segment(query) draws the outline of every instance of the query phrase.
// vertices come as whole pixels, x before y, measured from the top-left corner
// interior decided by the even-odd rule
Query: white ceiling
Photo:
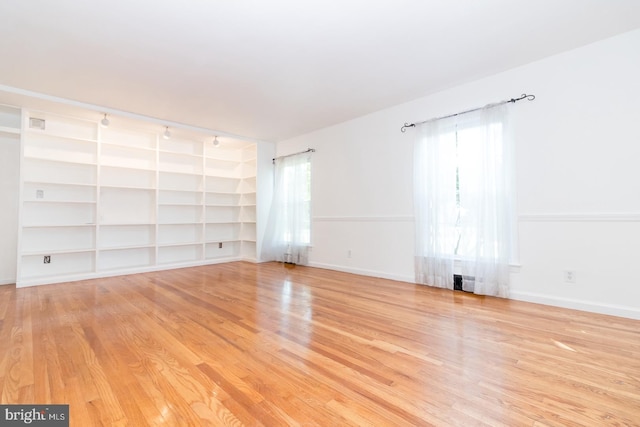
[[[334,124],[640,27],[640,0],[211,0],[113,0],[105,2],[81,0],[0,0],[0,84],[122,111],[254,138],[276,141]]]

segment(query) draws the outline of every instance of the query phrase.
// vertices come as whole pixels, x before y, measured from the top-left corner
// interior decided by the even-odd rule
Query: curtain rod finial
[[[404,133],[405,133],[407,128],[411,127],[415,127],[415,124],[411,123],[412,124],[407,123],[403,123],[405,124],[401,127],[401,132]]]

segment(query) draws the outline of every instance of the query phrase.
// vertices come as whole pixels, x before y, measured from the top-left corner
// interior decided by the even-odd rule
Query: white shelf
[[[190,205],[162,205],[158,207],[158,224],[170,224],[193,223],[202,223],[202,206]]]
[[[44,209],[40,206],[30,206],[35,204],[27,201],[23,206],[22,223],[24,227],[41,226],[74,226],[79,224],[83,225],[96,224],[96,208],[95,203],[87,204],[69,204],[62,202],[53,202],[48,204],[47,209]]]
[[[101,128],[100,133],[101,143],[109,145],[131,148],[135,148],[144,150],[148,150],[155,153],[157,146],[157,135],[144,131],[133,129],[128,129],[120,128],[114,123],[107,128]]]
[[[46,228],[50,227],[53,228],[65,228],[88,227],[95,227],[96,223],[71,223],[67,224],[54,224],[32,225],[23,225],[23,229],[36,229],[45,227]]]
[[[152,170],[127,168],[111,166],[101,166],[100,171],[100,187],[106,187],[121,188],[142,189],[155,190],[156,184],[156,172]]]
[[[158,245],[161,246],[173,245],[194,244],[202,243],[202,224],[186,223],[179,224],[160,224],[158,227]]]
[[[243,240],[241,239],[214,239],[212,240],[207,240],[206,239],[205,244],[217,244],[224,243],[240,242]]]
[[[57,144],[72,144],[79,146],[78,144],[83,144],[90,145],[95,147],[97,144],[97,139],[89,138],[85,138],[66,135],[56,134],[40,130],[27,129],[26,133],[27,137],[30,137],[30,146],[43,146],[42,141],[46,142],[56,148],[57,148]]]
[[[241,222],[240,217],[241,208],[238,206],[229,206],[217,207],[207,206],[205,213],[205,221],[210,223],[215,222]]]
[[[239,161],[224,160],[211,158],[207,158],[205,162],[205,173],[210,176],[217,176],[233,178],[237,178],[240,174],[242,169],[243,163]]]
[[[97,201],[92,201],[70,200],[46,200],[43,199],[39,200],[24,200],[24,204],[40,204],[44,205],[51,204],[63,204],[65,205],[76,204],[80,205],[85,204],[95,205]]]
[[[96,203],[96,189],[94,185],[74,184],[64,184],[33,182],[23,182],[23,200],[25,203],[30,202],[47,202],[80,203]]]
[[[151,247],[155,246],[156,240],[155,236],[156,228],[156,224],[104,224],[99,226],[98,245],[98,249],[103,250],[107,250],[123,248],[146,247]]]
[[[8,134],[17,135],[18,135],[21,133],[19,128],[17,129],[5,126],[0,126],[0,132]]]
[[[22,248],[23,254],[33,254],[56,251],[55,252],[75,251],[79,250],[82,251],[94,248],[96,243],[95,234],[95,226],[83,225],[85,226],[52,226],[30,227],[24,227],[22,231]]]
[[[97,168],[95,164],[85,164],[70,162],[53,161],[44,159],[25,158],[22,164],[22,175],[25,182],[37,182],[66,185],[96,185],[97,179]]]
[[[71,248],[72,249],[54,249],[50,250],[28,251],[23,251],[22,256],[45,256],[49,255],[51,256],[59,254],[69,254],[91,252],[95,252],[95,248],[79,248],[75,249]]]
[[[238,223],[220,223],[216,224],[208,223],[205,226],[205,240],[208,242],[222,241],[233,240],[239,240],[241,233],[241,228],[242,224]]]
[[[159,152],[159,170],[162,172],[166,172],[202,176],[202,158],[186,154],[180,154],[164,152]]]
[[[173,157],[178,158],[182,157],[182,158],[191,160],[191,162],[202,164],[202,156],[198,154],[185,153],[161,149],[157,151],[162,157],[169,158]]]
[[[59,253],[51,256],[50,263],[44,264],[42,255],[31,255],[23,254],[20,258],[22,275],[18,280],[23,280],[28,281],[32,279],[53,279],[60,276],[70,276],[88,274],[95,272],[95,251],[90,251]]]
[[[241,194],[235,193],[205,193],[205,204],[208,206],[238,206],[241,200]]]
[[[159,184],[158,188],[161,190],[184,191],[203,191],[203,179],[202,175],[194,174],[189,174],[165,171],[159,171]]]
[[[115,271],[126,270],[134,268],[147,267],[151,266],[155,264],[155,247],[137,247],[135,248],[126,248],[103,250],[99,252],[97,267],[97,271]]]
[[[205,159],[211,159],[224,161],[237,162],[242,162],[242,150],[237,148],[225,148],[221,146],[217,147],[207,144],[205,150]]]
[[[171,265],[186,263],[192,263],[203,259],[203,253],[202,244],[178,244],[176,245],[171,245],[158,247],[158,264],[173,264]]]
[[[207,243],[205,246],[205,258],[208,259],[223,258],[236,257],[240,256],[241,252],[241,241],[232,241],[230,242],[223,242],[222,247],[218,244],[221,242]]]
[[[175,207],[188,206],[201,208],[202,206],[202,204],[192,203],[159,203],[158,206],[161,207]]]
[[[142,221],[138,222],[127,221],[117,222],[104,222],[104,221],[100,223],[100,227],[118,227],[125,226],[125,227],[132,226],[154,226],[158,224],[155,222]]]
[[[195,205],[202,206],[203,195],[201,191],[188,191],[166,190],[160,190],[159,195],[159,205]]]
[[[78,136],[79,137],[70,136],[45,130],[33,129],[27,129],[25,133],[26,136],[31,138],[32,141],[41,140],[55,140],[72,142],[92,144],[94,145],[98,143],[97,139]]]
[[[131,223],[135,224],[150,223],[154,223],[156,218],[155,191],[147,189],[119,188],[114,188],[102,187],[100,190],[100,212],[99,223],[116,224]]]
[[[128,246],[124,245],[115,247],[99,247],[98,246],[97,251],[103,253],[101,252],[117,251],[133,249],[151,249],[157,247],[155,246],[157,245],[154,244],[150,245],[132,245]]]
[[[65,158],[58,158],[55,156],[50,156],[43,152],[41,156],[34,155],[30,155],[26,154],[24,158],[26,162],[35,161],[39,161],[44,163],[48,163],[52,165],[52,167],[56,164],[60,166],[67,167],[70,165],[84,165],[96,167],[97,163],[96,161],[86,161],[86,162],[81,159],[76,160],[69,157]]]
[[[207,191],[209,190],[205,191],[205,194],[214,195],[232,195],[239,196],[243,193],[240,193],[236,191]]]
[[[101,166],[107,166],[133,169],[150,170],[155,170],[156,164],[156,155],[154,151],[132,147],[127,147],[107,144],[103,144],[101,148],[100,159]]]
[[[159,152],[163,153],[180,154],[196,157],[202,160],[204,142],[173,137],[170,139],[161,139],[159,142]]]
[[[109,149],[132,150],[136,150],[140,152],[147,152],[155,156],[156,149],[143,146],[139,146],[131,145],[125,142],[107,142],[103,140],[101,144],[103,148],[109,150]]]
[[[51,180],[47,181],[41,180],[29,180],[25,179],[22,184],[28,185],[41,186],[46,185],[50,185],[54,187],[80,187],[96,189],[96,185],[94,184],[80,183],[70,182],[66,182]]]
[[[205,182],[205,186],[204,188],[206,192],[211,193],[225,194],[234,193],[238,194],[241,182],[241,178],[221,177],[207,176]]]
[[[188,246],[189,247],[196,246],[200,246],[204,243],[202,242],[177,242],[173,243],[166,243],[158,244],[158,248],[165,248],[180,247],[184,247]]]
[[[147,191],[155,193],[155,189],[150,187],[145,186],[125,185],[127,184],[120,185],[110,184],[104,185],[106,184],[103,184],[99,186],[102,189],[124,190],[138,190]]]

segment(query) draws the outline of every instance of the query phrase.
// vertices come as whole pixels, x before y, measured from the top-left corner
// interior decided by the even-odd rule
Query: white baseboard
[[[589,301],[556,297],[552,296],[527,292],[521,292],[510,290],[510,299],[535,303],[577,310],[628,318],[640,320],[640,309],[633,307],[596,303]]]
[[[628,213],[562,213],[558,214],[548,213],[524,213],[518,215],[518,220],[522,222],[640,222],[640,213],[634,212],[630,212]]]
[[[563,298],[547,295],[526,292],[522,292],[511,290],[509,298],[515,300],[584,311],[589,312],[615,316],[640,320],[640,308],[598,303],[574,299]],[[308,266],[319,268],[332,270],[355,274],[405,282],[415,284],[415,278],[412,276],[395,275],[380,271],[356,268],[329,264],[310,262]]]
[[[407,282],[415,284],[415,278],[412,276],[405,276],[386,273],[381,271],[364,269],[321,263],[310,262],[308,266],[319,268],[338,271],[355,274],[366,276],[375,277],[398,281]]]
[[[15,278],[11,279],[4,279],[0,280],[0,286],[5,285],[11,285],[16,283],[16,282]]]
[[[136,274],[162,271],[223,263],[243,260],[242,257],[229,257],[194,261],[177,264],[166,264],[117,270],[111,270],[62,276],[52,279],[44,277],[32,279],[27,279],[17,282],[17,288],[45,285],[88,280],[103,278],[129,275]]]

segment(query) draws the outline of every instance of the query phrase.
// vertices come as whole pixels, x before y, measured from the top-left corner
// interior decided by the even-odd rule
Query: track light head
[[[171,135],[170,131],[169,130],[168,126],[165,126],[165,130],[162,136],[163,136],[163,138],[167,140],[170,139]]]
[[[215,136],[213,141],[213,145],[214,147],[218,147],[220,145],[220,141],[219,141],[217,136]]]
[[[101,127],[106,128],[109,126],[110,122],[108,118],[106,113],[104,113],[104,116],[100,123]]]

